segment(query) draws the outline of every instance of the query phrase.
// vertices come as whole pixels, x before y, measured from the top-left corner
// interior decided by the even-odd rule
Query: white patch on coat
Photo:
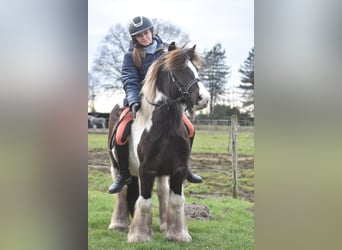
[[[198,81],[199,91],[199,95],[200,97],[199,102],[195,105],[201,106],[199,107],[204,107],[208,104],[210,99],[210,95],[206,88],[204,86],[202,82],[200,81]],[[195,78],[198,78],[199,80],[199,76],[197,71],[195,67],[191,61],[188,62],[188,67],[192,70],[195,76]]]

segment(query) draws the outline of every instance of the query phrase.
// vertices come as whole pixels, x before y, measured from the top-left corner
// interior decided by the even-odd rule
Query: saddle
[[[109,135],[108,146],[109,150],[112,150],[115,144],[115,140],[118,128],[125,118],[129,113],[128,111],[120,120],[121,113],[124,110],[117,105],[113,108],[113,109],[110,115],[109,120]],[[120,136],[120,140],[125,142],[130,134],[131,125],[133,121],[129,121],[125,127],[125,128]]]

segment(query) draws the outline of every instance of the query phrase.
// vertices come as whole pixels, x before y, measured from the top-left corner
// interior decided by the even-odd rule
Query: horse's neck
[[[145,123],[157,125],[161,125],[165,132],[169,132],[166,130],[172,130],[172,131],[180,126],[180,122],[182,118],[182,114],[184,109],[183,105],[175,102],[171,104],[169,102],[169,98],[155,88],[147,88],[147,85],[143,87],[142,106],[139,112],[140,112],[139,122],[141,122],[140,125],[144,126],[143,124]],[[152,124],[150,123],[152,120]]]
[[[165,104],[167,105],[156,107],[153,113],[152,118],[152,124],[157,126],[161,128],[167,134],[172,133],[179,130],[179,129],[181,125],[182,115],[182,106],[178,104],[169,105]]]

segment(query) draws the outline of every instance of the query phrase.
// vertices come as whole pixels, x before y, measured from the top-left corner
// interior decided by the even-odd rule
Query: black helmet
[[[153,28],[152,22],[147,18],[142,16],[138,16],[134,18],[133,18],[130,23],[129,28],[129,32],[131,36],[131,37],[139,33],[143,32],[152,28]]]

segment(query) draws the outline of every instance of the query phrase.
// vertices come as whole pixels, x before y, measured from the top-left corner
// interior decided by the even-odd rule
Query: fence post
[[[233,194],[233,198],[237,198],[237,168],[238,163],[237,158],[238,160],[238,155],[237,139],[237,129],[238,125],[237,120],[237,115],[232,115],[231,125],[232,127],[232,164],[233,182],[233,187],[232,185],[233,191],[232,189]]]
[[[228,130],[228,152],[230,152],[230,148],[232,136],[232,122],[230,119],[230,124],[228,128],[229,132]],[[229,124],[229,119],[228,122]]]

